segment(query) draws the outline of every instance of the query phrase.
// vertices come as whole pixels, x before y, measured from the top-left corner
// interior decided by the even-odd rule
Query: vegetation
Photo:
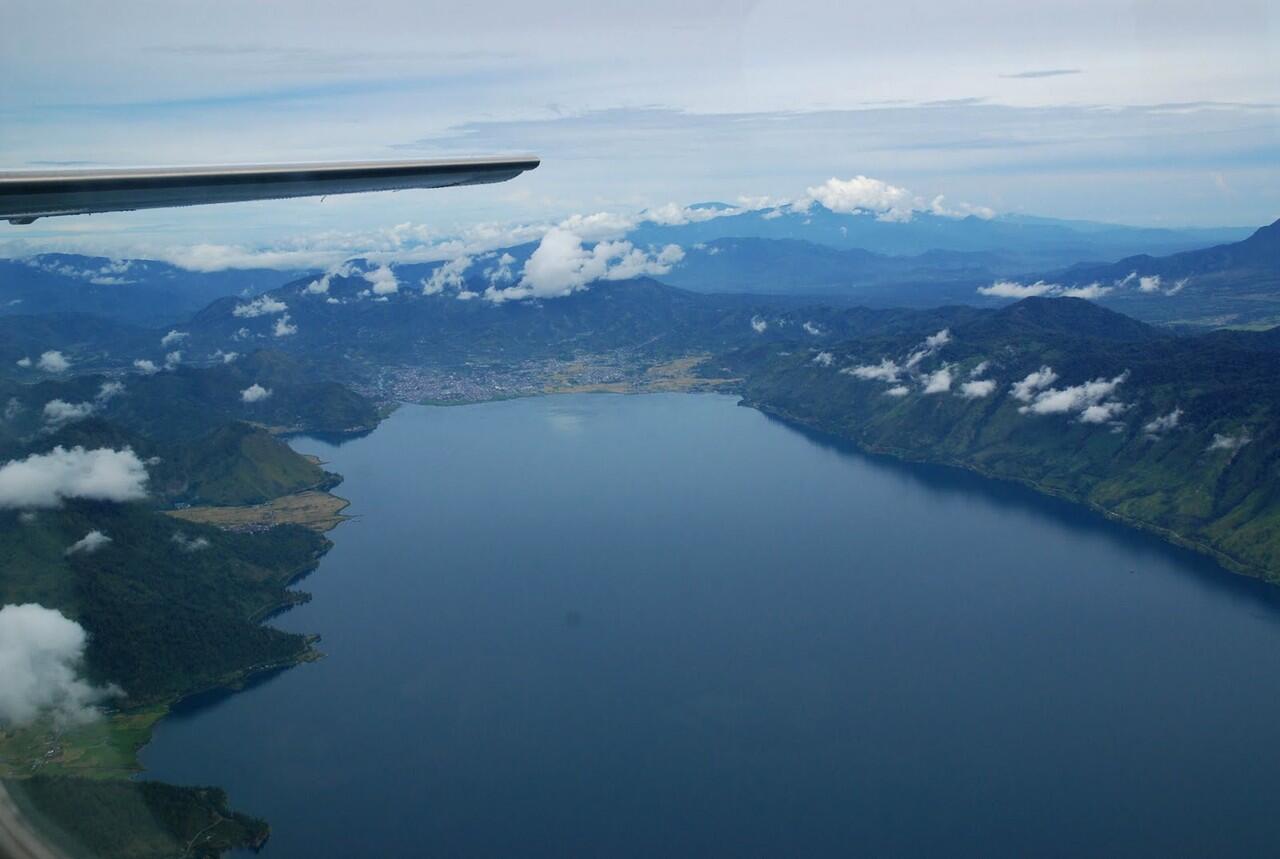
[[[10,780],[5,785],[21,809],[70,856],[102,859],[168,859],[176,856],[215,857],[230,849],[259,847],[266,841],[270,830],[264,821],[229,810],[225,793],[212,787],[181,787],[149,781],[96,780],[61,777],[37,777],[20,781]]]
[[[811,346],[764,345],[739,350],[724,358],[725,366],[744,377],[745,402],[778,415],[849,439],[869,450],[961,466],[998,478],[1016,480],[1089,505],[1118,518],[1212,553],[1236,569],[1280,581],[1280,354],[1238,345],[1254,335],[1175,337],[1079,299],[1027,299],[1003,310],[987,313],[950,329],[950,342],[916,366],[922,375],[948,366],[955,383],[944,393],[924,393],[922,379],[901,374],[902,396],[889,396],[890,383],[843,373],[841,369],[903,359],[921,344],[917,336],[872,337],[825,347],[830,364]],[[1012,394],[1011,385],[1047,365],[1057,374],[1056,389],[1118,379],[1111,399],[1119,408],[1096,423],[1086,422],[1078,409],[1036,414]],[[982,362],[987,365],[979,377],[996,381],[990,395],[969,399],[959,395],[959,387]],[[1152,424],[1177,412],[1175,426]]]

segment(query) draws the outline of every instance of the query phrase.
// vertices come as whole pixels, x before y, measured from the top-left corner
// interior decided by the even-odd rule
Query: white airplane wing
[[[346,193],[440,187],[501,182],[537,167],[541,161],[534,155],[486,158],[250,165],[226,165],[77,170],[0,172],[0,218],[15,224],[28,224],[40,217]]]

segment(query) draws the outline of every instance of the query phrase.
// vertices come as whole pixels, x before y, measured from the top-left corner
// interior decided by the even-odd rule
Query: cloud
[[[504,252],[498,259],[496,264],[485,269],[485,276],[491,285],[510,283],[515,279],[512,268],[517,259],[509,253]]]
[[[241,400],[245,403],[255,403],[267,399],[272,394],[271,390],[264,387],[257,383],[254,383],[241,391]]]
[[[111,542],[111,538],[99,530],[91,530],[82,538],[74,543],[66,549],[65,554],[70,555],[78,553],[91,554],[101,549]]]
[[[159,372],[159,367],[153,361],[146,359],[136,359],[132,365],[144,375],[151,375]]]
[[[1161,285],[1161,275],[1143,276],[1139,278],[1139,290],[1145,293],[1158,292]]]
[[[1029,374],[1022,380],[1014,383],[1011,387],[1011,393],[1014,398],[1024,402],[1031,402],[1037,391],[1051,385],[1057,380],[1058,376],[1054,370],[1047,366],[1043,366],[1038,370]]]
[[[221,360],[225,365],[233,362],[239,357],[239,353],[235,351],[229,351],[225,352],[220,349],[215,351],[211,357],[215,360]]]
[[[878,365],[862,365],[844,369],[839,372],[867,380],[877,380],[892,383],[898,382],[903,369],[898,363],[885,357]]]
[[[925,376],[923,393],[927,395],[929,394],[944,393],[950,390],[952,383],[952,375],[950,367],[944,367]]]
[[[972,367],[969,373],[970,378],[976,378],[985,374],[991,366],[991,362],[987,359]]]
[[[273,329],[273,335],[279,338],[293,335],[297,333],[298,329],[297,325],[292,323],[289,314],[285,313],[276,320]]]
[[[473,263],[473,258],[469,256],[461,256],[440,266],[434,270],[429,278],[424,278],[422,282],[422,295],[433,295],[441,293],[446,288],[461,290],[465,284],[463,276]],[[510,282],[510,263],[506,263],[506,282]],[[514,258],[504,253],[503,258],[514,262]],[[491,283],[501,282],[491,276]]]
[[[1190,278],[1183,278],[1178,280],[1170,287],[1165,292],[1166,295],[1175,295],[1182,291],[1189,283]]]
[[[824,367],[830,367],[834,361],[834,357],[831,352],[824,351],[819,353],[813,358],[812,362]]]
[[[98,714],[97,705],[121,692],[115,687],[96,688],[80,677],[87,637],[83,628],[57,611],[32,603],[18,605],[10,604],[0,608],[0,676],[5,680],[0,686],[0,723],[10,726],[28,724],[43,714],[49,715],[58,727],[87,723]]]
[[[1080,417],[1081,422],[1085,423],[1100,424],[1109,422],[1128,409],[1128,405],[1114,400],[1088,406],[1081,412]]]
[[[250,318],[286,312],[288,308],[286,303],[272,296],[264,295],[244,304],[237,304],[232,311],[234,317]]]
[[[975,399],[984,398],[990,395],[995,391],[997,384],[994,380],[975,380],[964,382],[960,387],[960,395],[967,399]]]
[[[1210,443],[1206,448],[1206,452],[1211,452],[1221,450],[1229,451],[1233,454],[1241,448],[1251,442],[1251,438],[1246,431],[1242,431],[1238,436],[1215,433]]]
[[[98,393],[95,396],[95,400],[100,403],[104,403],[115,397],[124,393],[125,387],[123,383],[119,381],[105,381],[100,385]]]
[[[36,366],[41,370],[52,373],[61,373],[66,371],[70,368],[71,363],[60,351],[54,350],[44,352],[41,356]]]
[[[720,217],[738,215],[748,210],[741,208],[707,207],[698,208],[682,206],[672,203],[645,210],[641,216],[642,220],[665,226],[676,226],[703,222]]]
[[[32,358],[25,356],[16,361],[17,366],[24,368],[30,368],[33,364]]]
[[[523,267],[521,279],[515,286],[502,289],[492,286],[485,290],[484,297],[496,303],[531,298],[553,298],[567,296],[598,280],[612,280],[669,273],[671,265],[683,258],[683,251],[677,245],[668,245],[656,254],[647,253],[626,241],[600,242],[590,249],[584,247],[582,238],[574,232],[557,227],[548,231]]]
[[[13,460],[0,467],[0,508],[51,508],[60,506],[63,500],[76,498],[118,502],[139,500],[146,497],[145,485],[148,476],[144,465],[129,447],[118,451],[106,448],[87,450],[79,445],[69,450],[59,446],[45,454],[32,454],[21,460]]]
[[[1038,79],[1062,76],[1081,74],[1082,70],[1078,68],[1054,68],[1056,69],[1028,70],[1010,74],[999,75],[1002,79]]]
[[[803,202],[816,201],[832,212],[852,214],[866,212],[875,214],[880,221],[910,221],[916,204],[908,190],[866,176],[858,175],[851,179],[843,180],[834,177],[821,185],[808,188]]]
[[[1055,388],[1046,388],[1037,392],[1028,404],[1019,408],[1022,413],[1042,415],[1077,413],[1084,423],[1105,423],[1127,408],[1124,404],[1106,401],[1128,377],[1128,370],[1111,379],[1099,378],[1082,384],[1059,389]]]
[[[1150,435],[1156,435],[1173,430],[1179,426],[1183,412],[1180,408],[1175,408],[1167,414],[1158,417],[1144,425],[1143,431]]]
[[[160,343],[163,348],[179,342],[189,337],[189,333],[175,330],[171,330],[161,338]]]
[[[202,536],[194,538],[190,538],[181,532],[178,532],[172,535],[171,540],[174,543],[184,552],[194,552],[206,549],[211,545],[209,540]]]
[[[901,385],[897,385],[884,391],[884,394],[888,396],[899,398],[907,396],[910,390],[907,386]]]
[[[768,321],[758,316],[753,316],[750,321],[751,328],[758,334],[762,334],[768,329]]]
[[[172,370],[182,362],[183,352],[176,350],[165,354],[165,368]]]
[[[399,289],[399,282],[390,266],[384,265],[363,274],[363,278],[370,283],[373,294],[380,296],[385,296],[397,293]],[[277,333],[277,336],[283,336]]]
[[[95,410],[95,404],[90,402],[72,404],[57,398],[45,404],[43,411],[43,416],[46,423],[50,428],[57,428],[69,423],[85,419],[91,416]]]
[[[1066,297],[1070,297],[1091,300],[1095,300],[1111,292],[1113,287],[1103,286],[1097,282],[1083,286],[1067,287],[1062,288],[1057,294]]]
[[[962,202],[953,206],[947,204],[943,195],[936,195],[930,204],[929,211],[936,215],[955,218],[973,216],[986,220],[991,220],[996,216],[996,212],[989,207],[974,205]]]
[[[1041,296],[1054,294],[1062,289],[1061,285],[1038,281],[1032,284],[1024,284],[1014,281],[998,280],[989,286],[977,288],[978,293],[989,296],[1007,298],[1021,298]]]
[[[823,332],[820,327],[819,327],[810,321],[805,321],[802,327],[804,331],[809,334],[815,336],[821,336]]]
[[[951,342],[951,335],[949,329],[943,329],[929,336],[907,357],[905,364],[906,369],[913,369],[924,360],[932,356],[941,348]]]

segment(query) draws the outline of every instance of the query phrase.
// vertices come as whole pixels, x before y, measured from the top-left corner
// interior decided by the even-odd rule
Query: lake
[[[325,658],[163,720],[143,757],[150,778],[226,787],[234,808],[268,818],[273,832],[264,856],[888,856],[1254,856],[1275,853],[1280,831],[1280,589],[1227,573],[1210,561],[1065,503],[957,471],[874,458],[741,407],[727,395],[557,396],[457,407],[404,406],[370,435],[339,446],[303,437],[293,446],[330,462],[355,518],[329,533],[336,545],[302,586],[314,601],[271,621],[286,629],[320,633]]]

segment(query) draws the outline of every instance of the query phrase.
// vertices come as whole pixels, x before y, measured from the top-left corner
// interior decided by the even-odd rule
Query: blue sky
[[[424,2],[81,2],[9,0],[0,42],[0,164],[12,169],[49,165],[290,161],[532,151],[544,156],[542,169],[502,186],[55,219],[26,228],[0,227],[0,254],[54,248],[137,253],[206,244],[247,249],[365,248],[399,225],[440,236],[481,223],[532,222],[585,213],[764,195],[789,199],[832,177],[872,176],[919,194],[1012,212],[1157,225],[1259,224],[1280,217],[1280,12],[1264,2],[1007,2],[862,4],[829,2],[486,3],[465,5]]]

